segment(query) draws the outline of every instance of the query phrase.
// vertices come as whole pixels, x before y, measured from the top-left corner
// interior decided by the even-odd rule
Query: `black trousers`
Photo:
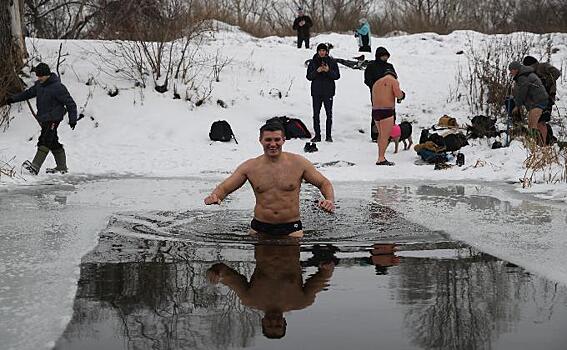
[[[309,49],[309,42],[310,38],[311,37],[307,36],[298,35],[297,40],[297,47],[300,48],[301,48],[302,44],[302,42],[305,42],[305,48]]]
[[[57,150],[63,148],[63,145],[59,143],[57,131],[58,126],[59,122],[48,121],[50,122],[41,122],[41,133],[38,140],[37,146],[45,146],[51,150]]]
[[[326,115],[326,136],[331,136],[332,128],[332,114],[333,96],[312,96],[313,108],[313,124],[314,130],[316,135],[321,135],[320,122],[320,111],[323,104],[325,109]]]

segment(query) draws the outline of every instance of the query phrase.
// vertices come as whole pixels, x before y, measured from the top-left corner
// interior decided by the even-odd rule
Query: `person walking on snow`
[[[359,26],[354,32],[355,37],[358,38],[359,52],[371,52],[371,39],[370,26],[365,18],[359,19]]]
[[[309,49],[310,29],[312,26],[312,21],[309,16],[305,15],[303,10],[300,6],[298,9],[298,17],[294,21],[293,25],[293,29],[297,31],[297,48],[301,48],[303,42],[305,42],[305,48]]]
[[[391,70],[386,70],[384,76],[375,82],[372,89],[372,116],[378,129],[378,159],[375,165],[385,165],[392,166],[395,164],[385,159],[385,154],[391,133],[395,120],[395,102],[400,103],[405,98],[405,94],[400,88],[396,73]]]
[[[338,66],[336,62],[332,57],[328,55],[328,46],[320,43],[317,47],[317,52],[313,57],[308,66],[306,77],[311,83],[311,93],[313,105],[313,124],[315,135],[311,140],[313,142],[321,142],[320,117],[320,112],[322,105],[324,105],[326,114],[326,136],[325,141],[329,142],[333,142],[332,135],[332,112],[333,98],[335,94],[335,80],[340,79],[340,74]]]
[[[37,114],[36,118],[41,127],[41,133],[38,140],[37,146],[37,150],[32,162],[26,161],[23,165],[31,174],[37,175],[50,150],[55,158],[56,166],[57,167],[45,170],[48,172],[54,172],[67,173],[67,168],[65,151],[62,144],[60,144],[57,133],[57,129],[65,114],[68,113],[69,125],[74,131],[77,121],[77,107],[75,102],[56,74],[51,72],[49,66],[45,63],[39,63],[34,69],[37,79],[33,86],[22,92],[13,96],[8,97],[7,102],[12,103],[24,101],[36,97]]]

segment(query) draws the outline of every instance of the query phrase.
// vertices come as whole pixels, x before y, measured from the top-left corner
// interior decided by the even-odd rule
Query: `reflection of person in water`
[[[320,262],[316,273],[311,276],[303,283],[302,270],[300,263],[300,249],[299,244],[285,245],[268,245],[258,244],[255,248],[256,267],[248,283],[247,278],[223,263],[214,264],[207,272],[207,279],[214,284],[221,283],[229,287],[238,295],[243,305],[263,311],[262,326],[263,334],[268,338],[282,338],[286,332],[286,321],[283,314],[288,311],[303,309],[313,304],[317,293],[325,289],[333,273],[335,265],[332,261],[328,262]]]
[[[371,252],[371,261],[375,268],[377,275],[387,275],[387,268],[398,265],[400,262],[400,258],[394,254],[398,250],[395,244],[386,243],[384,244],[373,244]]]

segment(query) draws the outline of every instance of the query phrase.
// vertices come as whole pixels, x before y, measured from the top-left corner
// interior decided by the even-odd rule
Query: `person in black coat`
[[[315,134],[311,141],[314,142],[321,142],[320,118],[319,116],[322,105],[324,105],[326,114],[326,142],[332,142],[332,111],[333,97],[335,94],[335,80],[340,79],[340,74],[338,66],[336,62],[328,53],[328,46],[320,43],[317,47],[317,52],[313,57],[307,68],[307,79],[311,81],[311,93],[313,105],[313,123]]]
[[[41,133],[37,145],[38,149],[32,163],[28,161],[24,162],[24,167],[34,175],[38,173],[50,150],[53,154],[56,162],[56,168],[48,170],[55,172],[59,172],[63,173],[67,171],[65,151],[62,144],[60,144],[57,133],[57,129],[65,114],[68,113],[70,127],[74,130],[77,122],[77,106],[67,89],[61,82],[57,74],[51,72],[49,66],[44,63],[39,63],[34,69],[36,75],[38,79],[33,86],[22,92],[8,98],[6,102],[11,103],[23,101],[36,97],[37,114],[36,118],[41,127]]]
[[[369,88],[372,92],[372,88],[375,82],[384,76],[386,71],[393,71],[395,74],[395,70],[393,65],[387,62],[390,56],[390,54],[385,47],[377,47],[375,54],[375,60],[370,62],[367,66],[365,70],[365,75],[364,82]]]
[[[303,8],[298,8],[298,17],[294,21],[293,25],[293,29],[297,31],[297,48],[301,48],[303,42],[305,42],[305,48],[309,49],[310,29],[312,26],[312,21],[310,17],[304,14]]]

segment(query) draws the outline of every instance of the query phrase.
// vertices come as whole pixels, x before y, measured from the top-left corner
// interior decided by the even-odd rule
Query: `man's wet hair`
[[[281,131],[283,136],[285,136],[285,130],[283,124],[279,122],[272,121],[265,124],[260,128],[260,139],[262,136],[264,131],[272,131],[270,132],[277,131]]]
[[[262,327],[262,332],[265,337],[269,339],[279,339],[283,338],[286,334],[287,327],[287,323],[284,317],[284,323],[282,328],[283,332],[281,333],[272,333],[265,328],[263,324]]]

